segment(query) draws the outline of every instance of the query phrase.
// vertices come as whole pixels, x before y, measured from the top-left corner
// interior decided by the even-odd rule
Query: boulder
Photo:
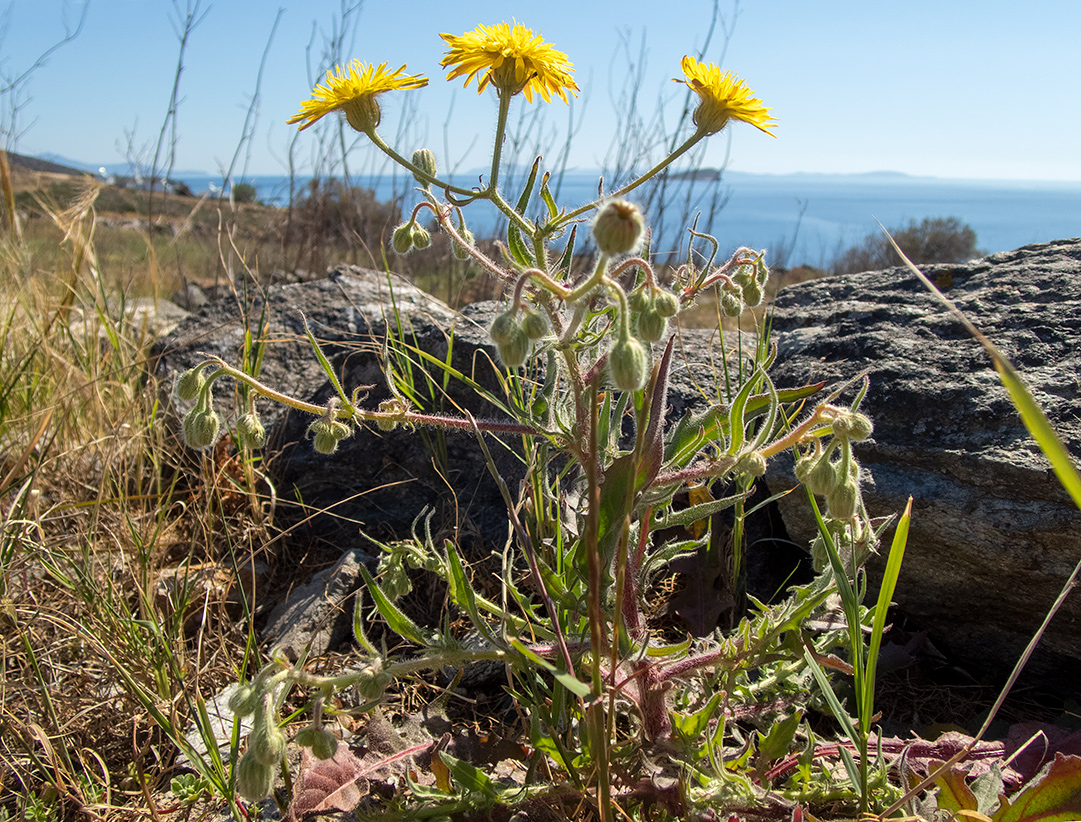
[[[970,671],[1002,682],[1035,631],[1081,555],[1081,514],[1059,483],[1013,407],[983,349],[906,269],[897,268],[815,280],[779,292],[771,326],[780,351],[772,375],[778,386],[823,379],[836,384],[867,371],[871,382],[863,408],[875,423],[873,440],[857,445],[857,457],[873,479],[863,495],[872,517],[901,512],[909,495],[914,499],[910,537],[895,601]],[[924,271],[1017,366],[1074,458],[1081,457],[1081,239],[1029,246],[963,264],[926,266]],[[1081,597],[1075,591],[1053,622],[1030,664],[1029,673],[1075,683],[1081,668]],[[781,509],[788,533],[804,545],[815,532],[801,493],[782,499]],[[774,493],[792,486],[791,463],[773,462],[766,479]]]

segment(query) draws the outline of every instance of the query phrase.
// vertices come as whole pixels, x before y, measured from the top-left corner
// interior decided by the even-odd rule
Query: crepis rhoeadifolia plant
[[[854,575],[878,536],[860,500],[860,470],[851,445],[871,435],[871,421],[858,410],[866,380],[848,406],[839,403],[840,391],[811,409],[806,402],[821,386],[779,390],[766,372],[773,356],[762,334],[753,353],[742,347],[724,356],[724,376],[696,409],[669,420],[669,375],[676,355],[669,326],[704,290],[716,287],[723,314],[737,316],[762,302],[769,274],[764,252],[741,248],[717,265],[715,239],[690,232],[714,250],[707,260],[689,255],[667,287],[649,262],[647,226],[631,194],[698,143],[738,121],[770,134],[775,121],[741,79],[685,56],[680,79],[697,96],[693,131],[672,154],[620,190],[570,210],[557,206],[537,160],[513,203],[500,188],[501,154],[510,106],[517,97],[566,100],[578,91],[568,57],[518,23],[480,27],[461,36],[444,35],[448,76],[494,89],[498,103],[492,161],[486,184],[466,189],[440,177],[435,155],[422,147],[407,160],[379,136],[381,94],[423,87],[427,78],[358,61],[329,73],[291,121],[304,130],[334,111],[417,179],[420,201],[390,239],[401,255],[432,241],[420,218],[426,213],[450,238],[454,252],[504,283],[510,300],[489,326],[506,392],[493,401],[493,418],[454,417],[416,406],[395,384],[399,376],[387,365],[391,399],[369,408],[358,390],[349,394],[312,337],[310,342],[336,393],[324,407],[285,395],[214,356],[179,377],[176,394],[193,405],[184,420],[184,437],[194,449],[212,446],[222,427],[212,401],[212,385],[223,376],[237,381],[246,400],[233,430],[242,447],[261,448],[267,438],[254,404],[261,397],[313,415],[308,437],[323,455],[372,425],[383,431],[424,427],[513,444],[529,469],[517,500],[507,492],[511,541],[499,550],[503,595],[491,600],[476,589],[453,538],[436,545],[427,526],[404,541],[384,546],[377,579],[368,574],[355,621],[360,662],[338,676],[317,676],[275,654],[252,680],[240,684],[229,706],[254,724],[235,774],[238,793],[253,801],[269,794],[287,746],[279,711],[290,687],[312,693],[308,723],[292,740],[322,759],[332,756],[340,743],[323,721],[337,693],[350,687],[361,695],[361,711],[375,709],[390,686],[405,677],[486,661],[504,664],[507,689],[524,713],[533,756],[552,779],[590,799],[603,819],[651,794],[683,809],[733,795],[750,802],[765,789],[762,757],[809,744],[797,711],[814,687],[804,651],[820,655],[843,643],[843,631],[809,635],[803,626],[836,588],[825,550],[845,548],[846,574]],[[825,502],[816,579],[773,607],[756,601],[734,629],[667,645],[651,632],[646,592],[681,557],[713,557],[742,605],[746,560],[741,529],[753,484],[781,452],[794,452],[798,482]],[[396,603],[410,587],[406,567],[427,569],[445,581],[453,609],[472,626],[468,634],[416,624]],[[490,202],[507,218],[508,228],[498,261],[479,250],[465,219],[468,204]],[[770,726],[766,713],[759,741],[728,719],[767,701],[787,719]],[[389,652],[369,640],[365,626],[376,612],[410,650]],[[580,229],[588,224],[594,262],[587,274],[572,278]],[[714,522],[728,508],[736,525],[724,545]]]

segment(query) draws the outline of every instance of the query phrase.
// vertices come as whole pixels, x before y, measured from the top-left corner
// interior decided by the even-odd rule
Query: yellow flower
[[[573,66],[566,55],[527,28],[515,22],[513,27],[504,22],[494,26],[481,26],[460,36],[440,34],[450,48],[440,64],[445,68],[455,66],[446,79],[451,80],[466,74],[465,86],[484,71],[478,82],[478,92],[482,92],[488,83],[492,84],[500,95],[512,96],[523,91],[528,102],[532,102],[534,92],[538,92],[546,102],[551,102],[553,93],[569,104],[566,91],[576,94],[578,90],[573,78]]]
[[[769,111],[747,86],[745,82],[730,72],[723,73],[714,63],[701,64],[693,56],[683,56],[682,67],[686,80],[675,79],[685,83],[699,95],[700,102],[693,116],[694,122],[703,133],[712,134],[721,131],[731,119],[746,122],[773,136],[768,129],[775,128],[777,123],[769,116]]]
[[[299,130],[308,128],[324,116],[336,110],[342,110],[351,126],[358,131],[365,132],[376,127],[380,119],[380,111],[376,96],[389,90],[421,88],[429,83],[426,77],[404,74],[405,65],[392,72],[387,72],[387,63],[383,62],[377,66],[353,60],[348,67],[336,66],[333,72],[328,70],[326,74],[326,85],[316,85],[312,93],[312,99],[303,102],[299,112],[288,120],[288,125],[304,121]]]

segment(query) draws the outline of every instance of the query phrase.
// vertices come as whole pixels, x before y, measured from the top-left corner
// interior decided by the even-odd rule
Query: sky
[[[334,61],[385,62],[431,78],[428,88],[383,94],[381,134],[407,155],[424,144],[440,157],[440,167],[479,168],[490,158],[496,106],[494,92],[444,80],[442,31],[458,35],[479,25],[517,19],[570,56],[581,92],[571,106],[517,98],[511,117],[543,113],[555,155],[570,116],[581,126],[571,144],[570,166],[585,169],[602,167],[616,130],[627,127],[626,111],[612,101],[637,66],[642,76],[637,111],[647,120],[660,110],[673,130],[685,87],[674,83],[684,54],[696,54],[742,76],[777,118],[776,140],[742,123],[709,140],[704,164],[755,173],[857,173],[887,170],[949,178],[1081,181],[1081,0],[908,0],[902,4],[862,0],[719,0],[720,21],[707,43],[714,0],[549,0],[545,2],[410,0],[281,0],[197,0],[203,15],[189,37],[180,78],[174,168],[219,173],[242,145],[238,169],[250,174],[285,174],[295,128],[285,124]],[[121,162],[155,145],[165,117],[180,55],[177,16],[196,0],[0,0],[0,89],[28,69],[86,13],[83,29],[30,73],[17,99],[16,138],[6,146],[25,155],[54,154],[94,165]],[[293,142],[294,160],[301,172],[319,150],[314,128]],[[255,123],[250,142],[240,142],[265,52]],[[327,40],[344,28],[345,46],[329,61],[323,56]],[[13,95],[0,93],[0,124],[10,128]],[[357,168],[371,160],[372,147],[358,143],[349,156]],[[342,24],[343,7],[357,10]]]

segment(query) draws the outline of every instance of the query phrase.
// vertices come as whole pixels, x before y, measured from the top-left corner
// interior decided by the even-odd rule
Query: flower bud
[[[637,318],[637,334],[640,339],[650,342],[656,342],[662,338],[667,329],[667,319],[658,312],[655,301],[639,314]]]
[[[643,311],[652,304],[653,297],[650,289],[644,286],[633,290],[628,296],[628,306],[630,311],[635,314],[639,313]]]
[[[400,255],[406,254],[413,249],[413,239],[411,223],[403,223],[394,230],[392,236],[392,246],[395,252]]]
[[[265,429],[255,412],[248,412],[237,419],[236,429],[242,443],[254,449],[261,448],[265,445],[267,437]]]
[[[755,478],[763,476],[766,472],[767,468],[766,458],[756,451],[752,451],[741,456],[735,467],[735,472],[745,474]]]
[[[381,110],[374,94],[362,94],[345,102],[341,108],[349,125],[359,132],[365,133],[375,128],[379,124],[381,117]]]
[[[679,312],[680,306],[680,302],[678,297],[670,292],[661,290],[654,295],[654,308],[661,317],[670,318],[674,316]]]
[[[841,520],[849,520],[855,515],[858,502],[858,488],[855,484],[848,482],[841,482],[827,497],[827,504],[830,517]]]
[[[649,370],[649,357],[643,345],[633,337],[616,340],[609,352],[608,363],[611,380],[620,391],[639,391],[645,384]]]
[[[510,342],[518,336],[521,330],[516,311],[510,309],[499,314],[494,320],[490,329],[490,335],[493,341],[498,345]]]
[[[433,178],[437,176],[437,164],[435,156],[433,152],[426,148],[415,150],[412,157],[412,164],[429,176]],[[429,182],[414,172],[414,178],[425,187],[428,188]]]
[[[821,496],[828,496],[836,488],[840,481],[836,467],[831,461],[828,455],[823,455],[817,462],[804,484],[812,493]]]
[[[644,220],[637,206],[625,200],[613,200],[608,202],[601,208],[593,222],[592,233],[599,249],[602,253],[612,256],[630,253],[637,249],[644,233],[645,227]]]
[[[251,683],[241,683],[230,696],[228,702],[228,708],[240,718],[254,713],[260,706],[262,702],[262,693]]]
[[[531,341],[521,326],[516,326],[518,334],[506,342],[497,344],[497,348],[500,358],[508,368],[515,368],[524,364],[528,358],[532,347]]]
[[[806,485],[808,483],[810,476],[817,464],[820,456],[820,452],[816,447],[815,451],[802,455],[795,460],[794,471],[796,479],[802,484]]]
[[[309,725],[297,733],[293,740],[298,745],[310,748],[314,756],[318,759],[324,760],[332,758],[337,751],[338,740],[331,732],[315,725]]]
[[[397,399],[388,399],[379,403],[378,409],[381,413],[390,414],[400,414],[404,412],[404,408],[401,401]],[[377,426],[380,431],[389,432],[395,430],[399,424],[397,420],[382,418],[377,418],[375,421]]]
[[[457,259],[462,260],[469,259],[470,255],[466,248],[456,241],[452,241],[452,252]],[[475,246],[475,237],[464,225],[459,227],[459,233],[463,239],[470,247]]]
[[[342,422],[321,417],[311,423],[306,434],[313,439],[313,446],[317,453],[328,455],[335,453],[340,441],[349,436],[352,432],[349,426]]]
[[[183,424],[183,436],[186,443],[189,447],[197,450],[208,448],[216,442],[220,428],[220,420],[216,413],[213,409],[205,409],[200,406],[197,406],[185,416]]]
[[[722,284],[720,291],[720,300],[722,312],[729,317],[737,317],[741,315],[744,307],[743,303],[742,290],[737,286],[731,286],[727,284]]]
[[[431,237],[429,232],[421,226],[414,223],[412,227],[412,242],[414,247],[418,249],[423,249],[431,246]]]
[[[753,281],[753,273],[752,268],[748,265],[740,265],[731,277],[732,281],[742,288]]]
[[[245,799],[252,802],[256,802],[266,798],[272,793],[275,773],[273,768],[258,761],[249,750],[239,761],[236,767],[236,791]]]
[[[366,700],[373,701],[381,698],[392,677],[384,671],[381,660],[377,659],[359,671],[359,677],[356,683],[357,692]]]
[[[541,312],[528,308],[523,311],[523,317],[521,325],[522,329],[527,337],[531,340],[537,340],[543,338],[549,333],[549,325],[545,316]]]
[[[759,287],[764,288],[769,276],[769,270],[764,260],[764,255],[755,261],[754,272],[755,280]]]
[[[867,439],[873,431],[873,424],[867,416],[858,412],[845,412],[834,419],[832,425],[834,434],[852,441],[861,441]]]
[[[176,388],[176,393],[179,398],[187,401],[194,400],[205,384],[205,379],[202,367],[197,367],[184,372],[177,381]]]
[[[760,305],[764,297],[763,290],[756,281],[753,280],[742,287],[742,297],[745,303],[749,307],[754,307]]]
[[[257,761],[264,765],[273,767],[281,761],[286,749],[286,739],[278,724],[274,708],[274,697],[270,694],[264,694],[263,703],[255,713],[254,728],[248,738],[249,754],[253,755]]]

